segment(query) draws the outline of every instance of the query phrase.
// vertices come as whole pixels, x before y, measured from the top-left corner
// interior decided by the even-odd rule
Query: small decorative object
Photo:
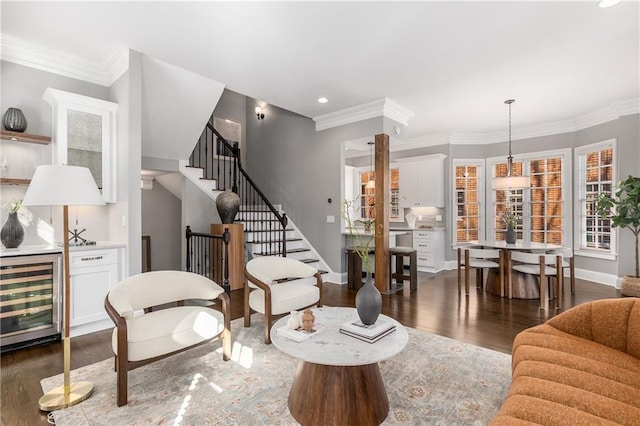
[[[233,223],[233,221],[239,209],[240,205],[240,197],[235,193],[229,190],[227,190],[220,194],[216,198],[216,207],[220,217],[222,224],[229,224]]]
[[[300,313],[296,311],[291,311],[290,313],[290,317],[287,322],[287,327],[290,329],[295,330],[299,328],[300,328],[301,324]]]
[[[3,117],[3,125],[6,130],[18,132],[24,132],[27,127],[27,121],[23,113],[20,109],[11,107],[8,108]]]
[[[9,212],[9,216],[6,222],[0,231],[0,239],[3,245],[7,248],[18,248],[24,239],[24,230],[18,218],[18,212],[22,206],[22,200],[19,200],[6,206]]]
[[[515,244],[517,239],[515,228],[518,222],[518,218],[514,211],[508,208],[505,212],[501,213],[501,219],[505,224],[507,228],[505,234],[505,240],[507,244]]]
[[[639,249],[640,235],[640,177],[635,177],[630,175],[626,180],[618,182],[613,198],[605,193],[600,194],[596,204],[596,210],[599,215],[606,219],[610,219],[612,227],[627,228],[635,235],[635,275],[625,275],[622,282],[621,291],[622,295],[640,297],[640,253]]]
[[[311,309],[305,309],[301,318],[302,327],[305,331],[310,332],[313,330],[313,326],[315,319],[315,317]]]
[[[357,291],[355,302],[357,311],[360,319],[364,325],[374,324],[378,317],[381,311],[381,295],[378,289],[374,286],[372,275],[372,264],[370,256],[370,252],[371,244],[374,243],[375,227],[371,236],[364,236],[360,233],[354,230],[350,214],[354,205],[358,205],[355,201],[345,200],[341,214],[345,221],[345,225],[348,231],[354,252],[360,257],[365,269],[367,273],[367,277],[364,285]]]

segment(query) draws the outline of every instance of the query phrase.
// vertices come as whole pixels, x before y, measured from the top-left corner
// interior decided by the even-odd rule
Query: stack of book
[[[340,332],[355,338],[371,343],[376,342],[386,336],[395,331],[396,326],[391,321],[379,319],[374,324],[368,325],[364,325],[360,320],[350,321],[345,323],[340,326]]]

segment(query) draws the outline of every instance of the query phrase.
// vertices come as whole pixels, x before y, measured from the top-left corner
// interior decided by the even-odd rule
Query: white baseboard
[[[110,319],[102,320],[76,326],[72,326],[69,331],[70,337],[74,337],[83,335],[107,329],[114,327],[114,322]]]
[[[324,275],[323,276],[323,282],[328,282],[332,283],[341,284],[342,285],[347,284],[347,273],[330,272]]]
[[[607,274],[588,270],[575,268],[575,274],[576,278],[598,283],[610,286],[619,289],[621,285],[622,278],[612,274]],[[566,268],[564,276],[568,276],[569,271]]]

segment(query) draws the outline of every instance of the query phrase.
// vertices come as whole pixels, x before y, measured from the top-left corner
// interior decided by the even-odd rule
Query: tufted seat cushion
[[[537,424],[552,425],[638,425],[640,420],[640,307],[639,298],[601,300],[577,306],[549,320],[544,324],[526,330],[518,334],[514,342],[512,384],[504,404],[492,424],[497,425]]]
[[[224,330],[224,318],[222,313],[211,308],[196,306],[184,306],[155,311],[127,320],[128,352],[128,361],[137,361],[151,358],[183,349],[219,335]],[[112,333],[112,346],[115,354],[117,352],[117,327]]]
[[[320,297],[319,287],[311,285],[295,283],[271,284],[272,312],[273,315],[278,315],[299,309],[302,306],[309,306],[317,303]],[[264,304],[265,302],[264,291],[260,289],[256,289],[251,292],[249,296],[249,304],[252,309],[256,311],[264,314],[265,310]]]

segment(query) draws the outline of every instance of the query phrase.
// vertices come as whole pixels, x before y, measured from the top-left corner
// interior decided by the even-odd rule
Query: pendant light
[[[375,183],[374,176],[375,166],[373,158],[373,148],[374,142],[369,141],[368,144],[370,147],[371,169],[371,171],[369,175],[369,179],[366,185],[365,186],[366,189],[375,189]]]
[[[492,189],[497,190],[508,190],[529,188],[530,184],[530,180],[528,176],[516,176],[512,175],[512,166],[513,160],[511,148],[511,104],[515,102],[512,98],[503,102],[509,106],[509,128],[508,151],[509,149],[507,160],[507,175],[504,177],[496,177],[492,179]]]

